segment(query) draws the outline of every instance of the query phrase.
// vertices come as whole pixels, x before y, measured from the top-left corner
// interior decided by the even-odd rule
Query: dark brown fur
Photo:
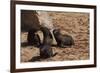
[[[22,32],[27,31],[28,33],[28,35],[27,40],[30,45],[34,44],[35,40],[34,42],[35,32],[39,31],[41,27],[39,21],[37,14],[37,12],[32,10],[21,10],[21,30]],[[37,38],[38,38],[38,37],[37,36]]]
[[[27,36],[28,43],[29,45],[33,45],[37,47],[39,47],[41,43],[40,44],[40,39],[38,34],[35,34],[31,29],[28,33],[28,38]]]
[[[48,28],[44,27],[42,27],[41,30],[42,31],[44,36],[43,43],[40,48],[40,56],[43,58],[47,58],[53,56],[53,52],[51,47],[53,39],[52,35]]]
[[[65,35],[67,34],[63,35],[61,34],[59,29],[55,29],[53,32],[55,38],[57,42],[57,45],[64,48],[65,47],[70,46],[70,48],[73,44],[74,46],[74,41],[72,37],[69,35]]]
[[[21,30],[24,31],[29,31],[30,29],[35,31],[34,32],[41,29],[39,28],[41,27],[39,21],[36,11],[30,10],[21,10]]]

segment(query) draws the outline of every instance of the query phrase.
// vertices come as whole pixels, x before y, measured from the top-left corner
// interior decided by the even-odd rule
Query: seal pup
[[[57,42],[57,45],[60,47],[64,48],[68,46],[71,47],[73,44],[74,46],[74,41],[72,37],[72,36],[65,34],[61,34],[60,29],[54,29],[53,32],[55,38]]]
[[[49,29],[45,27],[42,27],[41,30],[43,33],[44,39],[43,37],[43,42],[40,48],[40,56],[43,58],[47,58],[52,57],[56,55],[56,52],[54,55],[53,52],[51,45],[52,47],[53,38],[51,33]]]

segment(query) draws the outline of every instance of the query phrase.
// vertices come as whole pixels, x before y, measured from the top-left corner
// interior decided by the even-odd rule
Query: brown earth
[[[39,48],[37,48],[33,46],[25,45],[25,42],[27,43],[27,32],[23,33],[22,31],[21,36],[21,43],[23,43],[24,41],[24,44],[22,44],[21,49],[21,62],[26,62],[30,60],[33,61],[62,61],[67,60],[65,61],[70,60],[84,60],[89,59],[89,14],[87,13],[75,13],[71,12],[67,13],[61,12],[48,12],[48,14],[52,17],[53,21],[53,25],[56,27],[61,29],[62,30],[66,31],[67,34],[72,36],[75,42],[75,45],[70,48],[66,48],[54,47],[55,46],[52,47],[54,54],[55,52],[59,53],[55,56],[47,59],[40,59],[39,56]]]

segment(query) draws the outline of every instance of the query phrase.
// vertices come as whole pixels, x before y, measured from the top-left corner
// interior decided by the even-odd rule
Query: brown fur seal
[[[44,36],[43,42],[40,48],[40,56],[43,58],[47,58],[55,56],[57,53],[53,54],[53,51],[51,47],[52,46],[53,38],[51,33],[49,29],[45,27],[42,27],[41,30],[43,32],[43,36]]]
[[[53,32],[55,38],[57,42],[57,45],[64,48],[65,47],[70,46],[70,48],[73,44],[74,46],[74,41],[72,37],[70,35],[62,34],[61,34],[59,29],[54,29]]]

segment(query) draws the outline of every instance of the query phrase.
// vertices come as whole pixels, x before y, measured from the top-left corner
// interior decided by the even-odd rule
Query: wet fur
[[[51,47],[53,39],[52,35],[48,28],[44,27],[42,27],[41,30],[43,32],[43,36],[44,36],[43,42],[40,48],[40,56],[43,58],[48,58],[53,56],[53,52]]]
[[[69,46],[70,48],[73,44],[74,46],[74,41],[72,37],[70,35],[66,35],[65,33],[65,35],[61,34],[59,29],[55,29],[53,32],[55,38],[57,42],[57,45],[60,47],[64,48]]]

